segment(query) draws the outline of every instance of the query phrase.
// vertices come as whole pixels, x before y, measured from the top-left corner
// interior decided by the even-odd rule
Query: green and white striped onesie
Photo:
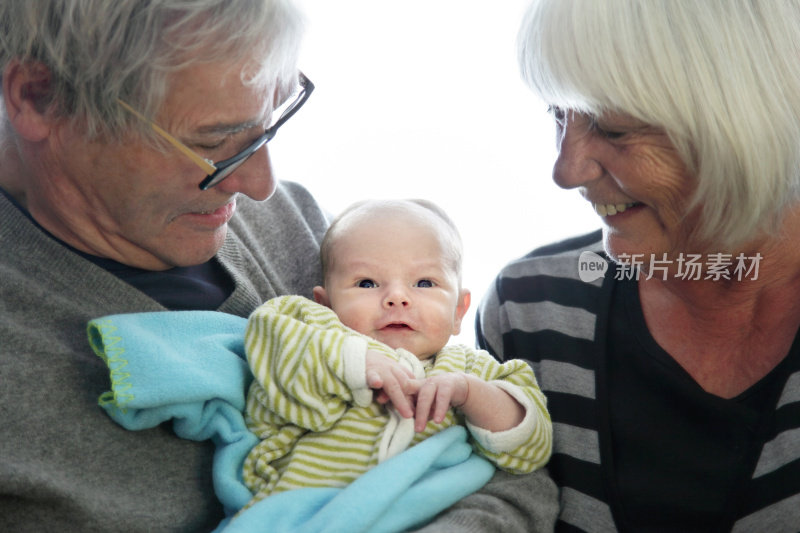
[[[376,464],[452,425],[466,424],[476,449],[499,467],[509,472],[526,473],[544,465],[550,456],[552,444],[552,428],[544,397],[528,364],[518,359],[501,364],[486,352],[461,345],[448,346],[426,361],[420,361],[407,351],[392,349],[343,325],[332,310],[300,296],[284,296],[270,300],[255,310],[249,319],[245,339],[247,359],[255,377],[248,394],[246,412],[249,429],[262,440],[249,454],[244,465],[244,481],[258,500],[275,493],[302,487],[341,487],[347,485]],[[430,421],[422,433],[414,433],[412,419],[403,419],[394,410],[372,401],[374,393],[366,386],[365,357],[368,348],[380,351],[410,368],[418,378],[449,372],[464,372],[494,383],[512,395],[526,410],[526,417],[517,427],[501,432],[492,432],[467,424],[462,415],[451,409],[441,424]]]

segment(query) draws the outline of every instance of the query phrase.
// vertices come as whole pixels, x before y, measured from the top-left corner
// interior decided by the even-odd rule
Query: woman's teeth
[[[597,214],[601,216],[610,216],[615,215],[623,212],[637,203],[632,202],[630,203],[608,204],[599,204],[595,203],[593,206]]]

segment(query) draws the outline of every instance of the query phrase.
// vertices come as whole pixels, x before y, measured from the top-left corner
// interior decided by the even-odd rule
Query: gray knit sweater
[[[97,404],[98,396],[109,387],[107,365],[90,350],[85,329],[88,319],[113,313],[165,310],[161,305],[119,279],[70,251],[42,231],[0,194],[0,434],[0,531],[78,531],[82,532],[163,531],[210,531],[223,516],[211,486],[212,443],[195,443],[175,437],[170,426],[139,432],[128,432],[111,420]],[[235,290],[219,310],[245,317],[258,305],[273,296],[291,293],[310,295],[311,288],[320,281],[318,246],[327,224],[324,214],[309,194],[296,184],[283,182],[270,200],[259,204],[244,197],[238,199],[237,211],[218,259],[235,280]]]

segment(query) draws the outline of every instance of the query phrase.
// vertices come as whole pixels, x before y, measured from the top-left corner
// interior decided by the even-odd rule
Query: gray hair
[[[337,216],[328,228],[320,247],[320,256],[324,283],[333,262],[333,246],[337,237],[346,231],[349,224],[369,223],[368,217],[378,213],[393,212],[427,216],[432,220],[437,221],[446,234],[443,243],[446,248],[444,252],[450,260],[450,266],[456,274],[460,285],[462,274],[463,252],[463,245],[457,226],[445,211],[435,203],[424,199],[390,199],[386,200],[368,200],[356,202],[348,207]]]
[[[606,111],[620,112],[664,129],[698,184],[691,208],[702,207],[696,235],[705,241],[728,247],[740,245],[764,232],[775,232],[787,208],[798,204],[800,190],[800,2],[794,0],[537,0],[529,7],[519,33],[519,59],[524,80],[549,104],[597,116]]]
[[[132,127],[144,133],[147,129],[120,109],[116,99],[124,100],[147,116],[153,116],[160,108],[167,94],[169,75],[194,63],[227,60],[233,62],[252,56],[256,62],[240,74],[245,82],[286,91],[297,79],[296,65],[303,20],[289,0],[5,0],[0,3],[0,74],[13,60],[44,64],[51,73],[50,105],[54,112],[83,123],[90,138],[100,133],[116,138]]]

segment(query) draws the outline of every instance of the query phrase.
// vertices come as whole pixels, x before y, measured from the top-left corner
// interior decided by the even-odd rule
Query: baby
[[[303,487],[339,487],[347,485],[371,467],[451,425],[466,424],[476,450],[499,467],[513,473],[527,473],[547,463],[551,450],[552,428],[545,400],[528,365],[519,359],[500,364],[486,352],[459,345],[446,345],[452,335],[458,333],[470,302],[470,293],[461,286],[462,245],[458,232],[448,215],[432,203],[419,200],[361,202],[349,208],[334,221],[322,242],[323,285],[312,289],[316,302],[297,296],[275,298],[259,307],[249,318],[245,339],[247,358],[255,379],[247,397],[247,427],[261,439],[245,460],[244,481],[259,499],[278,492]]]

